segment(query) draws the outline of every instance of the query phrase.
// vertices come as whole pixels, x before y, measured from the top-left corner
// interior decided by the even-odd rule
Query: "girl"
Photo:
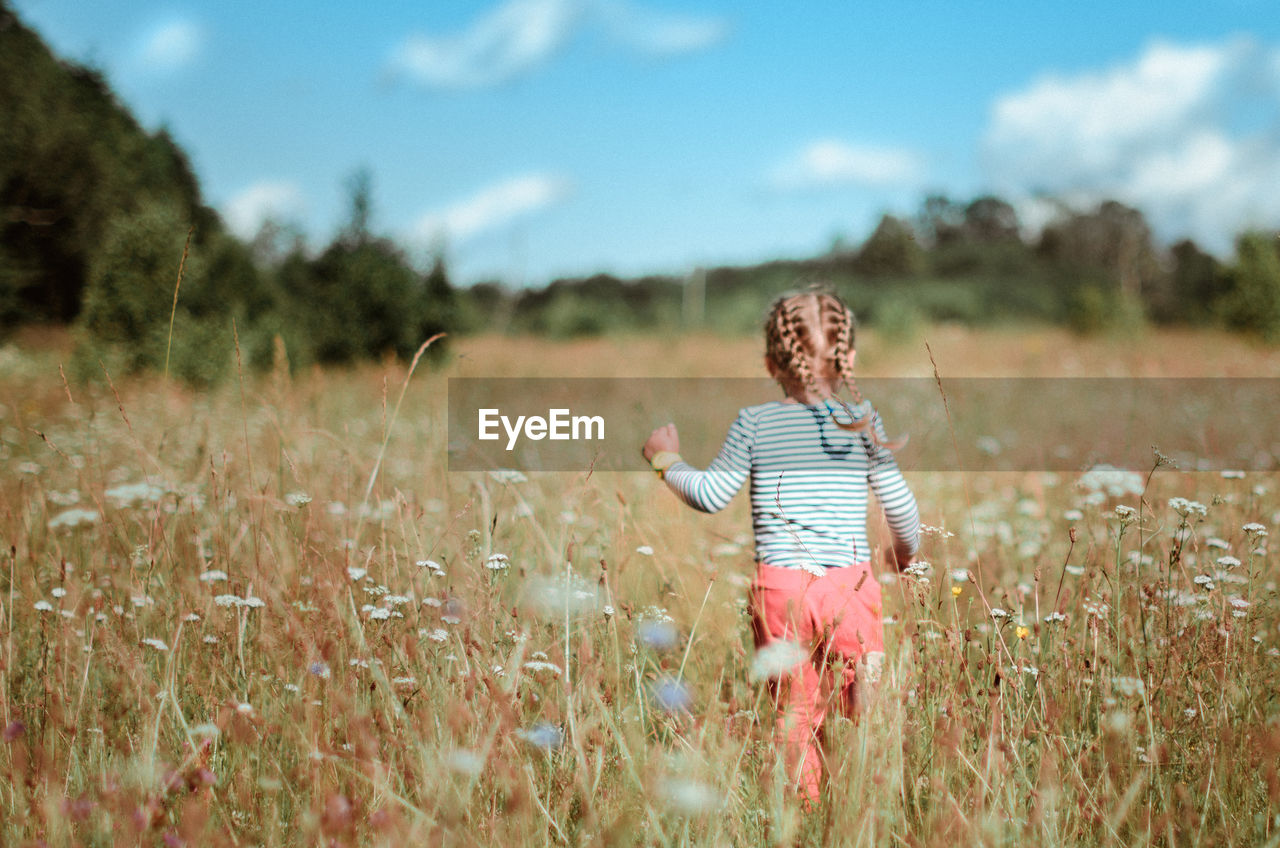
[[[885,513],[893,540],[884,559],[904,568],[918,551],[919,515],[916,502],[897,466],[878,415],[863,402],[853,380],[853,315],[844,303],[831,293],[807,293],[782,298],[773,305],[765,325],[765,366],[786,394],[786,399],[741,409],[717,457],[704,472],[680,460],[678,437],[674,423],[654,430],[642,449],[646,458],[683,502],[706,513],[723,509],[749,477],[757,569],[751,590],[754,635],[757,651],[785,639],[802,644],[810,659],[770,679],[770,691],[779,709],[778,731],[784,742],[787,762],[803,798],[810,804],[818,799],[822,766],[818,737],[831,696],[850,715],[856,705],[859,675],[870,685],[877,679],[884,656],[880,585],[870,568],[871,553],[866,534],[867,491],[874,491]],[[832,660],[844,662],[839,681],[828,667]],[[854,406],[837,398],[841,386],[849,388]]]

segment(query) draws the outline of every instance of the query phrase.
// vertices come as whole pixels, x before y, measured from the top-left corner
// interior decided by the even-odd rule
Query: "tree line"
[[[1280,248],[1274,233],[1243,233],[1231,260],[1223,263],[1189,240],[1161,247],[1140,211],[1110,200],[1085,211],[1062,208],[1055,221],[1030,238],[1011,203],[994,195],[961,200],[933,194],[911,216],[884,215],[872,232],[853,246],[840,238],[821,256],[699,271],[694,279],[664,275],[625,280],[608,275],[556,280],[542,287],[512,290],[498,280],[455,289],[441,252],[420,268],[396,242],[371,230],[372,187],[366,173],[351,178],[348,222],[322,249],[309,249],[298,232],[270,222],[251,240],[238,239],[204,201],[189,159],[166,131],[146,132],[117,99],[100,71],[60,59],[0,0],[0,335],[26,322],[73,326],[81,371],[161,369],[197,383],[213,382],[232,368],[236,353],[247,366],[268,366],[284,351],[292,365],[348,363],[388,355],[409,357],[423,339],[439,331],[536,333],[556,337],[624,331],[667,331],[693,325],[729,332],[754,331],[772,297],[810,281],[828,283],[844,296],[863,320],[891,333],[908,334],[923,321],[953,321],[975,324],[1026,321],[1068,324],[1082,331],[1128,330],[1147,322],[1230,327],[1280,343]]]

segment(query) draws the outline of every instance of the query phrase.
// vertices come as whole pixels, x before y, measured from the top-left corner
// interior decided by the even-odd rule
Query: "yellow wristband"
[[[682,457],[677,453],[669,451],[660,451],[653,456],[650,460],[651,467],[661,477],[665,478],[665,472],[669,467],[677,462],[682,461]]]

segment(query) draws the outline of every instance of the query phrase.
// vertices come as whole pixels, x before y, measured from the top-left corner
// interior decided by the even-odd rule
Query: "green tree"
[[[855,268],[863,274],[876,277],[907,276],[919,273],[923,268],[923,254],[912,228],[906,221],[888,214],[884,214],[873,232],[862,246],[855,261]]]
[[[1243,235],[1236,242],[1236,262],[1226,271],[1224,292],[1220,302],[1219,311],[1229,326],[1258,334],[1271,343],[1280,342],[1280,249],[1277,234],[1251,232]]]

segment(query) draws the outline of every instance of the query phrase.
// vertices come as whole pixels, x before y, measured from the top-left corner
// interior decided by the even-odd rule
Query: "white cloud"
[[[242,190],[225,203],[221,210],[230,230],[242,239],[250,239],[258,232],[262,224],[269,219],[288,219],[300,216],[306,208],[300,187],[290,181],[265,180],[254,183]]]
[[[631,47],[651,54],[668,55],[704,49],[720,41],[727,32],[727,25],[720,19],[679,16],[643,9],[618,0],[506,0],[472,22],[464,31],[451,35],[412,35],[395,48],[388,63],[391,73],[432,89],[468,89],[492,86],[526,74],[553,58],[579,31],[601,23],[613,37]]]
[[[898,148],[856,145],[833,139],[824,139],[811,142],[775,168],[771,176],[774,186],[783,189],[817,188],[847,185],[880,186],[898,186],[918,182],[924,170],[919,157],[909,151]]]
[[[1163,238],[1193,236],[1218,253],[1229,251],[1232,236],[1249,226],[1280,226],[1280,109],[1280,50],[1241,39],[1193,47],[1154,42],[1132,62],[1107,70],[1066,77],[1045,77],[996,101],[983,143],[984,166],[996,189],[1008,193],[1043,191],[1089,203],[1109,196],[1141,208]]]
[[[417,220],[411,228],[411,237],[420,242],[428,244],[441,236],[453,242],[461,242],[547,208],[563,200],[570,190],[567,181],[554,175],[535,173],[518,176],[486,187],[448,206],[428,212]]]
[[[650,10],[622,2],[601,2],[598,7],[601,17],[611,34],[620,41],[641,51],[656,55],[673,55],[704,50],[716,45],[727,37],[729,30],[728,22],[722,18],[691,17]]]
[[[188,65],[198,57],[203,46],[205,38],[203,29],[195,22],[188,20],[172,20],[155,26],[144,35],[137,49],[136,60],[138,65],[149,70],[166,72],[177,70]]]

